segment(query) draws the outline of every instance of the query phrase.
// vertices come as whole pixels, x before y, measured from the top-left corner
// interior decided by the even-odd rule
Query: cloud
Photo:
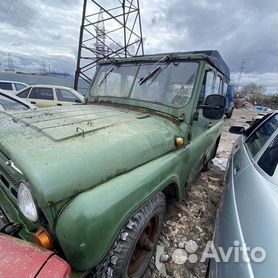
[[[242,62],[245,61],[245,65],[243,70],[242,79],[248,81],[247,74],[252,74],[257,77],[256,83],[265,84],[264,77],[264,73],[268,72],[273,73],[271,80],[267,79],[273,86],[277,87],[277,36],[276,32],[277,26],[277,2],[272,0],[266,1],[253,0],[241,1],[237,0],[229,1],[211,1],[205,0],[193,1],[175,0],[173,1],[156,1],[157,7],[154,11],[150,11],[146,2],[142,12],[144,21],[143,30],[146,37],[146,49],[151,52],[184,51],[199,49],[218,49],[233,72],[238,74]]]
[[[73,1],[57,1],[49,0],[29,1],[10,0],[14,4],[9,8],[9,13],[5,16],[4,14],[9,4],[9,1],[2,1],[0,4],[0,20],[5,17],[5,21],[1,23],[0,39],[2,43],[0,51],[2,64],[5,65],[7,62],[8,53],[11,53],[18,69],[22,70],[26,68],[27,61],[29,61],[28,68],[38,68],[44,58],[47,64],[51,64],[52,69],[61,72],[67,71],[73,73],[76,62],[76,57],[82,9],[82,0]]]
[[[140,0],[143,31],[145,42],[145,52],[149,53],[209,49],[218,49],[232,70],[232,77],[236,83],[239,74],[241,63],[245,61],[242,77],[242,82],[253,81],[266,86],[277,86],[277,13],[277,1],[273,0],[264,1],[258,0],[233,0],[229,1],[219,0],[199,0],[195,1],[173,0],[156,0],[150,1]],[[10,51],[19,67],[26,67],[29,60],[29,68],[36,64],[40,64],[43,58],[54,70],[74,73],[82,10],[83,0],[41,0],[33,1],[8,0],[0,2],[0,38],[2,45],[0,52],[2,65],[4,64]],[[120,4],[118,0],[101,0],[106,7]]]

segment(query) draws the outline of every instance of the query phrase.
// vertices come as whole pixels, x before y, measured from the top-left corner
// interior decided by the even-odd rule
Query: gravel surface
[[[249,127],[245,122],[252,119],[259,112],[254,110],[242,110],[235,110],[232,119],[225,119],[225,126],[217,153],[216,157],[210,170],[206,172],[202,172],[188,190],[187,196],[180,202],[172,200],[168,203],[166,218],[160,239],[156,257],[156,264],[153,265],[153,272],[152,277],[157,278],[167,277],[182,278],[205,277],[207,267],[206,262],[200,262],[203,252],[208,241],[212,240],[217,210],[223,190],[223,181],[226,165],[233,143],[238,136],[228,132],[230,126],[235,125]]]

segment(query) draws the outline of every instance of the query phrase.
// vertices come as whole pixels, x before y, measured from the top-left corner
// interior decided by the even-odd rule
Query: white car
[[[78,92],[71,88],[62,86],[44,85],[32,85],[16,94],[18,97],[23,98],[30,102],[38,107],[61,106],[63,106],[84,103],[84,97]]]
[[[31,104],[26,101],[21,99],[16,96],[6,92],[2,90],[0,90],[0,113],[1,111],[12,110],[20,110],[37,109],[37,107]]]
[[[29,86],[28,84],[22,82],[12,81],[0,80],[0,89],[4,91],[13,93],[15,94],[20,91]]]

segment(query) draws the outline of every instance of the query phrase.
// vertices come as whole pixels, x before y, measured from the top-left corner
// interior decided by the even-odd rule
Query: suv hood
[[[178,126],[166,119],[160,117],[124,109],[98,105],[78,105],[65,108],[52,108],[20,112],[0,112],[0,149],[8,159],[12,160],[25,177],[31,184],[35,192],[38,203],[41,207],[61,201],[100,184],[110,179],[175,149],[174,137],[180,135]]]

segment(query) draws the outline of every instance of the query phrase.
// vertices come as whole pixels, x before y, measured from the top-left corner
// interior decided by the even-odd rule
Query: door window
[[[14,83],[16,88],[16,91],[19,91],[25,88],[26,88],[26,86],[22,84],[18,83]]]
[[[0,89],[5,90],[13,90],[12,85],[12,83],[6,82],[0,82]]]
[[[261,125],[258,129],[254,131],[252,135],[247,139],[246,144],[252,156],[255,156],[268,140],[274,132],[278,127],[278,115],[276,114],[273,116]]]
[[[227,88],[228,90],[228,83],[224,82],[223,89],[223,95],[226,96],[228,95]]]
[[[59,101],[72,102],[79,102],[79,99],[69,91],[64,89],[55,89],[57,97],[57,98]]]
[[[213,94],[218,94],[220,93],[220,89],[221,81],[220,76],[217,76],[216,75],[214,84],[213,89]]]
[[[28,88],[24,90],[17,95],[18,97],[23,98],[27,98],[30,90],[32,88]]]
[[[205,90],[205,98],[209,95],[213,94],[214,82],[214,72],[211,70],[206,73]]]
[[[30,94],[29,98],[35,99],[50,100],[54,100],[53,94],[53,90],[50,88],[33,88]]]
[[[258,162],[258,166],[265,172],[270,176],[274,176],[273,175],[277,166],[278,160],[278,136],[275,137],[275,138],[270,144],[262,155]]]
[[[210,95],[216,93],[214,92],[215,84],[215,74],[213,70],[211,69],[210,69],[206,71],[206,75],[205,75],[201,89],[200,96],[199,94],[198,106],[199,106],[203,104],[206,97]],[[218,86],[219,88],[219,85]]]

